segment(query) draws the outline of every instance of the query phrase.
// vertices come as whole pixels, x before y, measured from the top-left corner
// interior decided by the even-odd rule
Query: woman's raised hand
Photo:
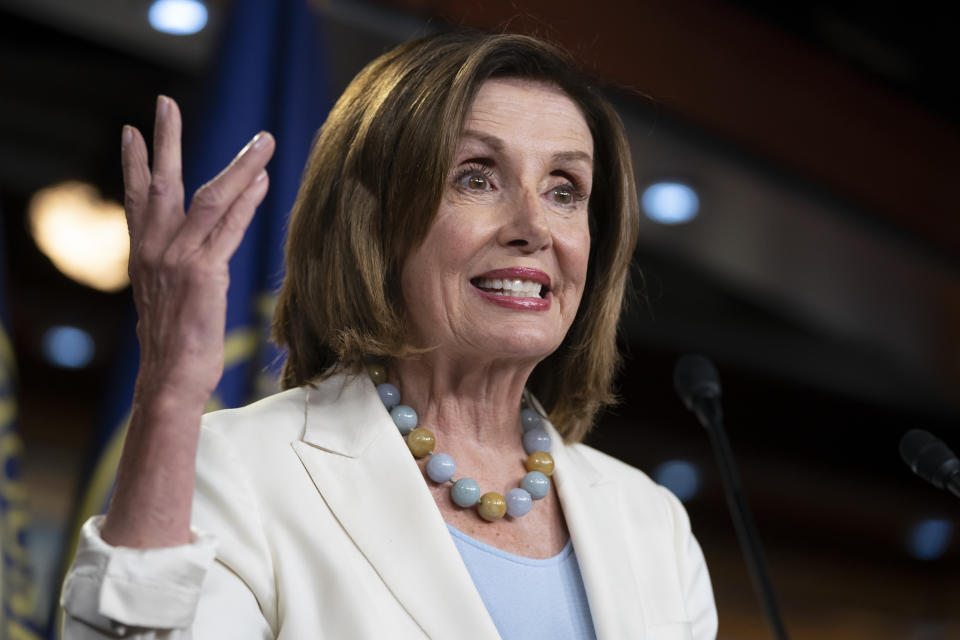
[[[110,544],[140,547],[170,546],[187,542],[200,416],[222,373],[227,292],[229,281],[228,263],[269,186],[265,167],[276,145],[270,133],[258,133],[223,171],[197,191],[185,213],[181,165],[181,117],[175,101],[162,95],[157,99],[153,167],[149,167],[146,144],[141,134],[131,126],[123,127],[122,156],[126,213],[131,243],[129,270],[139,319],[137,331],[141,348],[140,363],[130,424],[118,471],[117,486],[101,533]]]
[[[130,275],[139,318],[138,335],[141,345],[140,377],[175,391],[183,401],[205,404],[221,376],[229,259],[236,250],[255,211],[267,192],[268,182],[265,166],[272,154],[275,144],[269,133],[259,133],[222,172],[199,189],[191,201],[188,214],[184,210],[184,191],[181,174],[181,118],[174,100],[161,96],[157,102],[153,166],[150,171],[144,139],[134,127],[125,126],[122,136],[122,157],[126,212],[131,240]]]

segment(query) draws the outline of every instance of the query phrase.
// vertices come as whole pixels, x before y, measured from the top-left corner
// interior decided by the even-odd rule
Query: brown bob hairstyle
[[[619,362],[616,332],[638,228],[638,205],[628,147],[619,117],[563,51],[536,38],[518,35],[459,32],[436,35],[407,43],[377,58],[360,72],[334,106],[313,145],[290,221],[286,251],[286,273],[273,323],[273,340],[290,351],[280,380],[283,389],[302,385],[339,372],[356,372],[366,357],[415,357],[417,350],[408,345],[399,277],[405,256],[424,239],[439,207],[461,128],[478,88],[490,77],[516,77],[544,82],[562,89],[581,109],[593,137],[595,153],[593,180],[589,205],[591,244],[587,281],[578,314],[560,347],[537,366],[528,383],[564,439],[577,442],[587,433],[599,408],[614,401],[612,381]]]

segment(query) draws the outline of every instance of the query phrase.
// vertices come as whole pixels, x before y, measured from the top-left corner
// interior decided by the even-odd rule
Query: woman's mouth
[[[549,292],[548,286],[532,280],[505,278],[475,278],[471,280],[471,284],[487,293],[504,296],[527,298],[545,298]]]

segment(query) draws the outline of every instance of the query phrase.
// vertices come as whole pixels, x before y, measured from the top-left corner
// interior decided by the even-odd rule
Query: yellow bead
[[[550,476],[554,469],[554,461],[552,457],[548,452],[540,451],[535,451],[528,456],[525,464],[527,471],[540,471],[545,475]]]
[[[384,367],[375,363],[371,363],[366,365],[367,372],[374,384],[377,385],[387,382],[387,375]]]
[[[496,521],[504,516],[506,512],[506,500],[501,494],[494,492],[488,492],[481,496],[477,509],[480,516],[484,519],[490,522]]]
[[[434,450],[435,442],[435,437],[433,433],[427,429],[422,427],[417,427],[410,432],[406,438],[408,447],[413,455],[418,458],[424,457]]]

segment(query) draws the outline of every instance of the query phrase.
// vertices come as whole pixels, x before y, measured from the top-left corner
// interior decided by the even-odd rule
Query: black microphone
[[[901,456],[914,473],[940,489],[945,489],[960,498],[960,460],[947,446],[944,442],[927,431],[919,429],[913,429],[904,434],[900,441],[900,450]]]
[[[727,503],[753,583],[754,588],[774,637],[780,640],[786,640],[788,636],[779,609],[777,598],[767,570],[760,541],[748,506],[743,494],[738,472],[731,449],[724,430],[721,401],[721,387],[716,367],[709,359],[698,355],[685,355],[678,359],[674,369],[674,386],[685,406],[695,414],[710,436],[720,471]]]
[[[703,426],[710,429],[712,424],[722,424],[722,407],[720,400],[722,393],[718,372],[713,363],[705,357],[698,355],[688,354],[679,358],[674,369],[674,384],[676,392],[683,402],[687,409],[695,413]]]

